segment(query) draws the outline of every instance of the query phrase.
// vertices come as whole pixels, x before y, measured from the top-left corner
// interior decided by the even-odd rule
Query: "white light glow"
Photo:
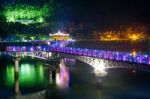
[[[59,29],[58,33],[53,34],[49,34],[49,36],[69,36],[69,34],[65,34],[61,32],[60,31]]]
[[[30,51],[33,51],[33,48],[30,48]]]
[[[52,55],[52,53],[50,52],[48,54],[50,58]]]
[[[107,75],[107,72],[105,70],[105,65],[104,60],[101,60],[100,64],[98,60],[97,59],[94,63],[93,68],[94,66],[94,72],[96,76],[101,76],[102,77]]]
[[[48,45],[50,45],[50,42],[47,42]]]
[[[57,72],[56,75],[56,83],[57,85],[61,85],[60,73]]]
[[[105,69],[105,65],[103,60],[101,60],[100,64],[97,59],[97,61],[93,63],[95,64],[93,65],[95,69],[95,71],[101,71]]]

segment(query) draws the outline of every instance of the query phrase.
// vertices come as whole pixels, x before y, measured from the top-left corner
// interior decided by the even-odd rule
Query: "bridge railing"
[[[48,46],[33,46],[35,47],[31,46],[10,46],[6,47],[6,52],[28,52],[41,51],[49,51],[50,49],[50,47]]]
[[[92,57],[97,58],[107,59],[112,60],[123,61],[132,62],[146,64],[150,65],[150,55],[141,53],[136,53],[136,54],[131,52],[127,52],[111,51],[98,50],[86,49],[78,48],[66,47],[52,47],[51,46],[50,51],[57,52],[59,52],[64,53],[77,55],[84,56]]]
[[[67,43],[65,41],[64,44],[61,42],[56,42],[58,43],[54,43],[57,45],[49,46],[38,46],[34,47],[30,46],[27,47],[23,46],[11,46],[7,47],[6,51],[15,52],[28,52],[26,51],[33,52],[38,51],[38,52],[42,51],[53,52],[57,52],[70,54],[84,56],[92,57],[96,58],[100,58],[104,59],[113,60],[129,62],[133,62],[137,63],[146,64],[150,65],[150,56],[149,54],[139,53],[125,52],[113,51],[97,50],[91,49],[75,48],[69,47],[65,47],[63,46]]]

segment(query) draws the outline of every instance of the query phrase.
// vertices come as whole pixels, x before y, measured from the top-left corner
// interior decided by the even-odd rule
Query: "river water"
[[[61,59],[60,60],[56,62],[50,61],[48,62],[34,58],[29,57],[21,58],[19,62],[19,72],[17,77],[15,76],[14,67],[14,62],[12,58],[7,56],[0,56],[0,99],[150,99],[150,90],[149,92],[150,86],[150,73],[146,72],[143,72],[139,71],[133,72],[133,70],[125,69],[107,69],[106,72],[108,73],[107,76],[103,77],[98,77],[94,74],[93,69],[93,67],[88,65],[87,64],[77,60],[71,58],[67,58]],[[58,68],[51,68],[53,67],[60,67]]]

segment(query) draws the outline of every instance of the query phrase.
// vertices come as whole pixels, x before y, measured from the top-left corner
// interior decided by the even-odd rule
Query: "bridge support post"
[[[50,85],[50,89],[53,89],[56,85],[56,68],[51,68],[49,76],[51,78],[49,79]]]
[[[15,66],[14,65],[15,77],[15,94],[16,96],[20,95],[19,81],[19,60],[20,60],[19,56],[16,55],[14,58]]]
[[[19,71],[19,58],[16,58],[15,61],[15,72],[18,73]]]
[[[16,96],[20,95],[20,91],[19,82],[19,77],[17,75],[15,78],[15,94]]]
[[[18,76],[19,70],[19,62],[20,58],[17,56],[14,57],[15,65],[15,76]]]

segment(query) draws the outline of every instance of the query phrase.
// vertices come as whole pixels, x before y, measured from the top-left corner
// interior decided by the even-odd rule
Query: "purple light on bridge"
[[[34,50],[32,46],[30,49],[30,51],[33,51]]]
[[[142,56],[139,56],[139,63],[142,63]]]
[[[123,57],[123,61],[126,61],[126,54],[124,54]]]
[[[26,51],[26,47],[24,45],[22,49],[24,51]]]
[[[109,58],[112,60],[113,59],[112,52],[109,53]]]
[[[17,48],[13,47],[13,51],[16,51],[16,49]]]
[[[99,52],[98,55],[99,58],[103,57],[102,56],[101,52]]]
[[[39,49],[41,49],[41,46],[36,47]]]
[[[119,54],[120,53],[116,52],[116,60],[119,60]]]
[[[107,53],[104,52],[104,58],[107,58]]]
[[[27,47],[23,46],[23,50],[24,49]]]
[[[10,46],[6,47],[6,51],[20,52],[21,51],[37,51],[42,50],[46,51],[47,49],[47,52],[50,48],[51,51],[58,52],[62,52],[70,54],[75,54],[79,55],[83,56],[82,55],[91,57],[102,58],[113,60],[133,62],[136,63],[141,63],[150,65],[150,58],[149,54],[140,53],[136,52],[125,52],[113,51],[97,50],[77,48],[65,47],[60,47],[59,44],[58,45],[46,47],[45,46],[41,47],[42,46],[36,46],[35,48],[31,46]]]

